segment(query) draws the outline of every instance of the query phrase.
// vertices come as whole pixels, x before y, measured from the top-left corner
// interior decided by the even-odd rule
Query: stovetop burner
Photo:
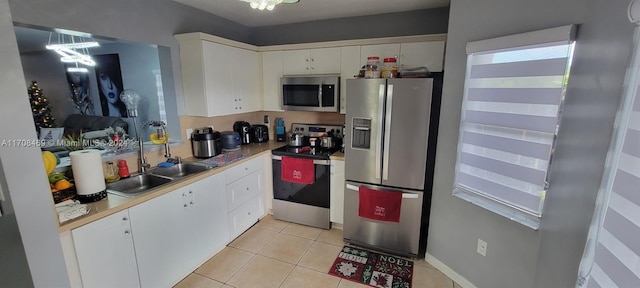
[[[304,158],[323,159],[330,160],[330,155],[340,150],[342,142],[342,125],[309,124],[293,123],[291,131],[305,135],[303,142],[305,146],[298,147],[290,146],[285,146],[272,150],[272,155],[286,156],[290,156]],[[315,148],[310,145],[309,137],[319,138],[324,136],[332,137],[336,144],[334,148],[321,148],[319,144]]]
[[[321,148],[313,148],[309,146],[296,147],[290,146],[284,146],[279,148],[272,150],[272,155],[300,157],[303,158],[323,159],[327,160],[330,159],[330,155],[340,150],[340,148],[323,149]]]

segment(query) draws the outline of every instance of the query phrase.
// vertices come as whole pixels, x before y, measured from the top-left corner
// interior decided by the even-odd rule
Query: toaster
[[[251,126],[251,142],[254,143],[260,143],[267,142],[269,141],[268,128],[266,125],[258,124]]]

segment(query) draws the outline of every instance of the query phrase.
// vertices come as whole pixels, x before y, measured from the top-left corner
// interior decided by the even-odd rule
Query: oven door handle
[[[327,160],[313,159],[313,163],[316,165],[322,165],[329,166],[330,164],[330,160]],[[274,160],[281,160],[282,158],[282,156],[278,155],[272,155],[271,159],[272,158]]]

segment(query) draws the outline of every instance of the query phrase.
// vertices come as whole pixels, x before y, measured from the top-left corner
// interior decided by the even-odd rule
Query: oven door
[[[329,212],[330,194],[330,160],[324,160],[314,159],[315,178],[313,184],[301,184],[288,182],[282,179],[281,156],[277,155],[272,155],[273,183],[273,191],[274,195],[273,208],[273,212],[274,218],[287,221],[321,228],[330,229],[330,216]]]
[[[281,166],[281,156],[276,155],[272,155],[273,182],[274,188],[274,199],[277,199],[316,207],[329,208],[330,176],[330,161],[314,159],[315,176],[315,180],[313,184],[301,184],[284,181],[281,176],[282,171]]]

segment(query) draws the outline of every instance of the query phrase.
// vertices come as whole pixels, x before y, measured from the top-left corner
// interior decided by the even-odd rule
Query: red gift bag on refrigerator
[[[402,192],[394,192],[379,190],[375,190],[364,187],[359,187],[359,216],[365,218],[382,221],[395,222],[399,222],[402,202]]]

